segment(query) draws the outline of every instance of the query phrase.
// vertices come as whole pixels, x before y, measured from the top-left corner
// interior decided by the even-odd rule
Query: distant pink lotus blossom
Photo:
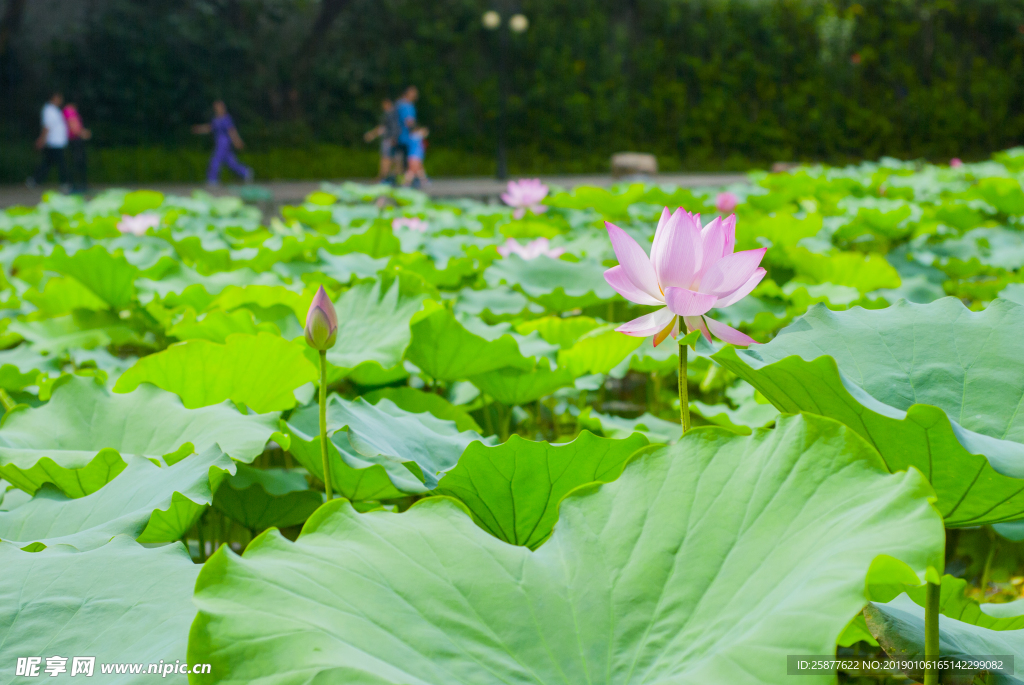
[[[949,163],[950,168],[958,168],[962,167],[964,163],[963,163],[961,159],[957,158],[952,158]]]
[[[723,214],[729,214],[733,213],[739,202],[739,198],[732,192],[722,192],[717,195],[715,204],[718,211]]]
[[[422,232],[426,232],[429,226],[428,222],[416,217],[398,217],[393,220],[392,227],[394,229],[406,228],[413,231]]]
[[[511,237],[502,245],[497,248],[498,252],[504,257],[515,254],[526,260],[531,260],[541,256],[546,256],[552,258],[557,258],[565,252],[564,248],[551,248],[548,239],[541,237],[529,242],[525,247]]]
[[[509,181],[506,193],[501,194],[501,199],[508,205],[515,208],[512,216],[517,220],[523,218],[527,210],[537,214],[545,212],[548,208],[540,203],[548,193],[548,187],[538,179],[522,179],[518,181]]]
[[[128,215],[123,215],[116,228],[123,234],[130,234],[138,236],[145,235],[149,228],[155,228],[160,224],[161,218],[159,215],[146,213],[142,213],[134,216]]]
[[[682,317],[688,331],[699,330],[710,341],[712,335],[734,345],[749,345],[757,342],[745,334],[706,316],[710,309],[728,307],[749,294],[765,276],[766,270],[759,266],[766,248],[735,252],[735,215],[725,219],[717,217],[703,229],[699,217],[680,208],[673,214],[665,207],[658,224],[649,257],[642,247],[622,229],[606,221],[606,225],[619,265],[605,271],[605,279],[617,292],[631,302],[643,305],[662,305],[661,309],[621,325],[615,330],[636,337],[654,336],[655,346],[670,335],[675,338],[679,333],[679,317]]]

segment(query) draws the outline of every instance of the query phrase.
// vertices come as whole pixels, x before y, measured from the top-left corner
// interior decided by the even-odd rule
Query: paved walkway
[[[425,191],[432,196],[442,198],[451,197],[496,198],[505,190],[506,184],[493,178],[466,177],[462,178],[436,178]],[[742,174],[661,174],[643,179],[649,182],[686,187],[715,186],[746,182],[748,178]],[[320,187],[320,181],[257,181],[256,186],[270,192],[273,197],[267,201],[276,204],[296,203]],[[22,185],[0,185],[0,208],[16,205],[33,205],[39,202],[43,191],[52,187],[30,189]],[[608,186],[620,179],[614,179],[609,175],[568,175],[540,177],[546,184],[570,189],[579,185]],[[203,184],[166,183],[101,185],[93,189],[97,191],[112,187],[143,188],[158,190],[166,194],[189,195],[196,190],[207,190]],[[236,195],[243,186],[228,185],[211,191],[216,195]],[[370,179],[342,179],[337,182],[348,180],[367,183]]]

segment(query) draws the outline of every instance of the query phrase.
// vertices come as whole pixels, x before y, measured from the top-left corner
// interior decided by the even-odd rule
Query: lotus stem
[[[936,660],[939,656],[939,622],[940,584],[927,582],[927,590],[925,612],[925,643],[924,656],[926,660],[926,668],[924,672],[923,685],[938,685],[938,672]]]
[[[680,410],[682,429],[683,435],[691,428],[688,394],[687,376],[688,350],[686,345],[680,342],[678,351],[679,363],[679,368],[678,389],[680,401]],[[680,329],[684,331],[682,317],[680,317]]]
[[[320,368],[319,413],[320,437],[326,498],[329,502],[333,497],[327,438],[326,408],[327,404],[327,369],[326,350],[319,350]]]
[[[994,559],[998,542],[995,532],[990,526],[986,528],[989,539],[989,547],[981,578],[980,586],[983,602],[991,577],[991,569]]]

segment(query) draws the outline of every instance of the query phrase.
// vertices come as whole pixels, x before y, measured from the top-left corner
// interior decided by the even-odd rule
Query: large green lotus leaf
[[[548,316],[521,323],[515,327],[517,332],[524,335],[536,331],[548,342],[556,345],[563,350],[567,350],[571,348],[586,334],[601,327],[602,323],[590,317],[578,316],[565,318],[558,316]],[[644,338],[638,338],[641,343]]]
[[[218,404],[228,399],[262,413],[291,409],[296,403],[293,390],[318,378],[317,368],[304,356],[304,346],[267,333],[255,335],[231,334],[224,345],[200,339],[174,345],[161,352],[142,358],[119,378],[113,391],[123,393],[132,391],[142,383],[150,383],[180,396],[186,408],[194,408]]]
[[[982,179],[978,185],[978,190],[982,197],[1001,212],[1011,215],[1024,215],[1024,192],[1019,181],[1012,178],[1005,178],[991,177]]]
[[[975,260],[984,265],[1011,270],[1019,269],[1024,258],[1024,240],[1019,230],[1013,230],[1001,227],[977,228],[966,233],[961,237],[948,240],[934,245],[924,244],[916,251],[919,259],[934,259],[938,264],[951,258],[966,262]]]
[[[344,293],[335,305],[339,323],[336,345],[327,351],[327,359],[333,367],[330,374],[333,380],[339,379],[358,366],[365,363],[376,364],[383,370],[398,366],[411,342],[410,320],[421,307],[424,296],[400,294],[400,283],[396,278],[388,289],[382,289],[380,281],[370,284],[359,284]]]
[[[967,580],[944,574],[941,580],[939,611],[943,615],[963,622],[993,630],[1018,630],[1024,628],[1024,600],[998,604],[989,603],[981,604],[966,595]],[[926,603],[926,587],[922,585],[906,588],[907,596],[923,608]]]
[[[108,308],[108,304],[75,279],[69,276],[59,276],[47,280],[42,291],[30,290],[24,294],[24,299],[35,305],[40,311],[49,316],[57,316],[70,313],[76,309],[102,310]]]
[[[202,339],[221,344],[225,343],[228,336],[238,333],[255,335],[262,331],[276,334],[280,332],[271,324],[256,324],[252,312],[246,309],[240,309],[230,313],[217,309],[197,317],[191,310],[186,311],[182,319],[167,330],[167,335],[182,340]]]
[[[367,464],[351,444],[348,433],[343,430],[328,434],[328,458],[330,462],[332,487],[335,494],[355,502],[390,500],[405,497],[406,493],[396,488],[384,467],[379,464]],[[324,482],[323,463],[319,433],[318,407],[312,406],[294,412],[288,423],[282,422],[290,442],[289,451],[298,463],[319,481]]]
[[[17,657],[42,656],[41,680],[57,680],[44,674],[46,656],[59,655],[67,658],[65,679],[72,675],[74,656],[93,656],[96,660],[92,676],[97,682],[125,684],[154,680],[182,685],[188,682],[185,674],[153,675],[101,674],[100,664],[129,663],[167,663],[186,662],[187,631],[197,612],[190,598],[200,566],[193,563],[181,543],[148,549],[126,536],[117,536],[100,548],[79,553],[63,547],[31,554],[0,542],[0,564],[5,568],[0,580],[0,660],[10,665],[4,675],[13,675]]]
[[[924,652],[924,609],[904,594],[889,603],[870,603],[864,611],[868,628],[888,655],[895,658],[921,656]],[[1014,657],[1014,662],[1018,664],[1024,660],[1024,630],[994,630],[940,615],[939,620],[939,641],[940,655],[948,657],[968,657],[1001,655]],[[1014,674],[1010,672],[992,673],[986,682],[995,685],[1019,685],[1024,683],[1024,677]]]
[[[556,390],[574,384],[575,376],[569,369],[560,367],[552,368],[547,358],[543,358],[530,370],[509,367],[491,371],[470,377],[470,381],[483,392],[502,404],[509,406],[517,406],[529,403],[551,394]]]
[[[428,412],[440,419],[455,421],[458,431],[474,431],[479,433],[483,431],[464,406],[454,405],[444,398],[434,393],[422,391],[408,386],[382,388],[366,393],[362,396],[371,404],[375,404],[382,399],[388,399],[401,409],[411,413],[419,413]]]
[[[47,269],[71,276],[111,307],[118,310],[128,307],[134,298],[134,281],[138,274],[138,269],[130,264],[123,256],[109,254],[104,246],[97,245],[87,250],[79,250],[69,257],[62,247],[58,245],[45,263]]]
[[[581,308],[612,300],[617,296],[605,280],[603,274],[606,269],[600,262],[591,259],[575,262],[543,256],[530,260],[524,260],[516,254],[493,263],[484,273],[485,281],[492,287],[502,284],[506,284],[521,291],[528,297],[550,311],[562,311],[575,308]]]
[[[637,418],[629,419],[593,411],[592,407],[587,407],[580,415],[578,419],[581,426],[594,431],[599,431],[609,438],[624,438],[636,433],[641,433],[655,443],[671,444],[676,442],[682,434],[681,424],[665,420],[646,412]]]
[[[473,431],[460,432],[453,421],[439,419],[429,413],[412,413],[402,410],[389,400],[383,398],[374,405],[361,398],[351,402],[332,394],[327,405],[327,425],[328,437],[339,431],[347,433],[350,450],[340,450],[340,456],[351,468],[362,469],[374,465],[382,466],[395,487],[406,493],[422,493],[436,486],[440,476],[454,466],[463,452],[472,442],[485,440]],[[311,406],[296,412],[289,420],[290,427],[304,441],[319,434],[319,407]]]
[[[506,443],[494,446],[473,443],[467,448],[456,466],[441,479],[434,494],[450,496],[464,503],[478,524],[500,540],[535,549],[548,538],[558,519],[558,505],[569,492],[587,483],[611,481],[618,477],[630,456],[649,443],[643,436],[635,434],[624,440],[601,439],[585,431],[570,443],[555,445],[545,442],[533,442],[513,434]]]
[[[455,313],[464,313],[482,317],[489,322],[517,317],[524,314],[535,314],[544,311],[541,307],[532,303],[522,294],[506,286],[500,286],[495,288],[487,288],[480,290],[465,289],[460,292],[458,300],[454,306]]]
[[[118,534],[128,534],[142,542],[168,542],[180,539],[205,507],[211,503],[213,494],[224,473],[234,471],[233,462],[215,446],[202,453],[189,456],[169,466],[161,468],[145,457],[132,456],[123,471],[96,492],[77,499],[70,499],[48,486],[40,489],[30,501],[9,512],[0,512],[0,539],[32,551],[56,545],[69,545],[83,551],[102,545]]]
[[[521,354],[518,342],[510,335],[503,335],[494,340],[488,340],[468,330],[447,309],[437,308],[411,325],[412,341],[407,352],[408,359],[434,379],[448,382],[467,378],[507,367],[527,371],[533,369],[535,362]]]
[[[217,490],[213,502],[214,507],[251,531],[262,531],[272,526],[287,527],[303,523],[323,502],[323,494],[310,490],[303,470],[269,469],[258,469],[238,463],[236,473],[226,478]]]
[[[1021,518],[1024,512],[1024,415],[1016,411],[1024,388],[1024,367],[1019,362],[1024,346],[1024,307],[999,299],[982,312],[972,312],[952,297],[925,304],[902,303],[880,310],[855,309],[835,313],[819,305],[781,332],[772,342],[742,351],[726,348],[713,358],[755,387],[782,412],[805,411],[822,414],[846,423],[876,446],[892,471],[915,466],[928,476],[939,496],[938,505],[949,527],[972,526]]]
[[[259,274],[248,268],[220,272],[204,275],[181,263],[171,272],[159,280],[139,279],[136,283],[141,301],[147,302],[154,298],[164,299],[171,306],[184,303],[191,304],[198,311],[205,309],[214,298],[229,286],[264,285],[280,285],[280,279],[276,274],[266,273]]]
[[[49,402],[37,408],[21,406],[5,416],[0,431],[0,475],[23,490],[34,492],[44,483],[52,483],[69,497],[80,497],[98,490],[125,467],[125,459],[135,456],[158,458],[177,452],[185,445],[201,453],[216,445],[233,459],[249,463],[262,452],[267,442],[277,430],[277,415],[241,415],[229,402],[192,410],[185,408],[177,396],[146,384],[127,394],[115,394],[87,378],[71,377],[56,387]]]
[[[831,255],[816,254],[803,247],[787,248],[787,254],[794,268],[798,274],[813,283],[831,283],[855,288],[863,293],[885,288],[897,288],[900,284],[899,273],[880,255],[865,255],[854,252],[842,252]]]
[[[165,198],[163,194],[158,191],[148,190],[139,190],[127,193],[124,197],[120,207],[119,212],[123,214],[136,215],[140,213],[158,208],[163,204]]]
[[[645,339],[626,335],[615,330],[615,324],[609,324],[592,330],[585,334],[568,349],[560,351],[558,355],[559,366],[564,367],[575,377],[596,373],[607,374],[640,347]]]
[[[93,349],[111,344],[121,344],[134,338],[134,332],[112,313],[102,312],[91,312],[79,310],[70,315],[55,318],[31,321],[14,321],[9,324],[7,331],[20,335],[36,352],[42,353],[57,354],[74,348]]]
[[[614,483],[580,489],[562,502],[554,534],[536,551],[503,543],[481,529],[449,498],[427,498],[402,514],[379,511],[359,515],[342,499],[318,509],[295,544],[272,531],[254,541],[241,558],[222,548],[201,570],[195,600],[200,610],[190,635],[189,661],[212,663],[213,676],[195,682],[268,683],[343,682],[405,685],[491,683],[787,683],[786,654],[831,654],[840,633],[865,603],[865,573],[877,554],[894,554],[918,571],[941,565],[944,531],[929,498],[931,490],[917,471],[888,475],[872,448],[845,427],[821,417],[797,416],[747,437],[712,428],[694,429],[677,447],[645,453],[632,462]],[[834,676],[806,676],[806,683],[833,683]]]
[[[9,391],[19,391],[31,385],[36,385],[41,375],[59,375],[62,367],[54,355],[43,355],[28,345],[20,345],[12,349],[0,351],[0,387]]]

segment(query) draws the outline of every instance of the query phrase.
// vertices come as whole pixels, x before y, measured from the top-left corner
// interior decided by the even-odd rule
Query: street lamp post
[[[509,86],[508,59],[510,32],[523,33],[528,27],[528,19],[521,13],[511,13],[507,1],[502,8],[506,14],[511,14],[507,23],[507,30],[502,27],[503,21],[501,11],[494,9],[485,12],[482,17],[482,22],[485,29],[498,32],[498,61],[499,103],[497,127],[497,178],[504,181],[507,177],[507,146],[506,141],[507,119],[507,106]]]

